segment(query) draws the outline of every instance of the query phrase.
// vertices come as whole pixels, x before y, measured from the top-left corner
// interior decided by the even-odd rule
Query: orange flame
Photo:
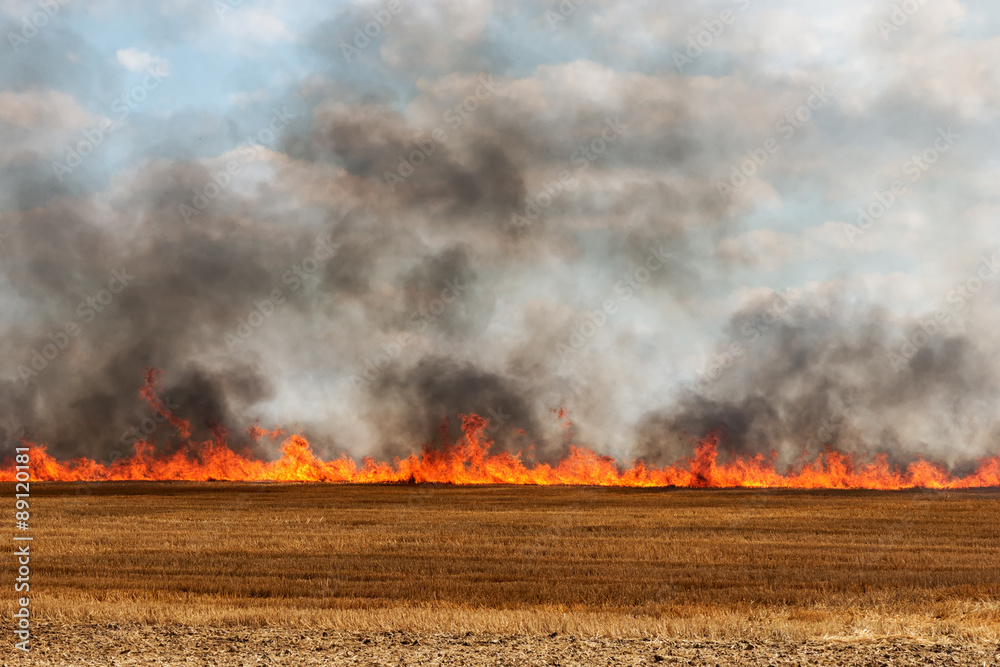
[[[213,441],[189,442],[190,424],[172,413],[156,396],[157,371],[149,371],[141,394],[175,429],[186,445],[171,454],[156,456],[151,442],[139,441],[132,456],[104,464],[84,457],[62,462],[48,454],[44,445],[29,442],[31,481],[126,481],[130,480],[243,481],[373,483],[423,482],[465,484],[592,485],[644,487],[670,486],[706,488],[742,487],[820,489],[892,489],[917,488],[950,489],[1000,486],[1000,456],[982,459],[974,473],[964,477],[954,477],[943,468],[919,459],[902,470],[893,468],[883,454],[868,463],[858,463],[849,455],[829,450],[791,473],[778,472],[772,460],[760,454],[726,463],[717,462],[719,436],[713,433],[701,441],[691,459],[663,468],[649,467],[641,461],[623,469],[614,459],[580,447],[571,447],[569,455],[554,465],[543,463],[527,466],[516,453],[488,454],[492,442],[485,434],[489,421],[477,415],[462,415],[462,437],[438,450],[425,446],[422,453],[388,463],[365,457],[360,466],[346,455],[327,462],[316,457],[306,439],[299,434],[285,437],[278,461],[262,461],[229,449],[224,430],[216,429]],[[280,438],[284,431],[267,431],[254,425],[249,431],[252,437]],[[11,463],[0,470],[0,481],[15,481],[15,464]]]

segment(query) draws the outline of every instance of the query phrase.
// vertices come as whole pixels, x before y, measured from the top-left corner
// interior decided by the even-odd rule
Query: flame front
[[[690,459],[664,468],[649,467],[640,462],[623,469],[613,459],[580,447],[571,447],[569,455],[554,465],[542,463],[527,466],[518,454],[488,454],[492,441],[485,436],[488,421],[477,415],[462,415],[462,437],[438,450],[425,447],[422,453],[388,463],[365,458],[360,466],[347,456],[327,462],[316,457],[305,437],[293,434],[284,439],[279,460],[267,462],[236,453],[228,446],[226,433],[218,429],[213,441],[191,442],[189,423],[171,413],[156,395],[157,371],[150,371],[142,395],[174,428],[187,445],[168,455],[156,456],[151,442],[137,442],[133,455],[104,464],[84,458],[61,462],[48,454],[44,445],[31,442],[31,481],[127,481],[131,480],[323,482],[334,483],[419,483],[622,486],[639,487],[672,486],[702,488],[748,487],[816,489],[896,489],[915,488],[952,489],[1000,486],[1000,456],[982,459],[974,473],[963,477],[952,476],[944,469],[921,459],[910,464],[904,470],[893,468],[883,454],[866,463],[858,463],[849,455],[829,450],[796,471],[781,473],[762,454],[721,464],[717,460],[719,438],[714,433],[703,439]],[[256,426],[250,429],[251,437],[281,437],[283,431],[265,431]],[[0,470],[0,481],[15,481],[15,468],[13,462]]]
[[[829,450],[795,472],[782,474],[761,455],[728,463],[717,463],[717,436],[706,437],[690,460],[660,469],[639,463],[623,469],[612,459],[584,448],[572,447],[568,456],[553,466],[543,463],[527,466],[519,456],[506,453],[487,455],[491,442],[483,436],[487,421],[476,415],[463,416],[463,436],[454,445],[438,450],[429,449],[390,464],[366,458],[360,466],[347,456],[327,462],[317,458],[302,435],[289,435],[282,444],[282,457],[270,463],[234,453],[223,440],[194,443],[167,456],[155,457],[151,443],[139,442],[133,455],[106,465],[84,458],[60,462],[46,452],[45,446],[31,443],[31,479],[36,481],[215,480],[244,481],[372,483],[424,482],[462,484],[493,484],[715,487],[735,487],[873,489],[933,488],[946,489],[1000,486],[1000,456],[983,460],[972,475],[954,478],[943,469],[925,461],[912,462],[905,470],[892,469],[883,455],[866,464],[857,464],[847,455]],[[15,472],[13,464],[0,471],[0,481],[13,481]]]

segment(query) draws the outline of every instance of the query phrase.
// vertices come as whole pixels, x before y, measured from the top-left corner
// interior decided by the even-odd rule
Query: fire
[[[137,442],[133,455],[106,464],[83,458],[62,462],[48,454],[44,445],[31,442],[31,481],[116,481],[139,480],[320,482],[337,483],[419,483],[557,485],[590,485],[644,487],[670,486],[703,488],[742,487],[818,489],[895,489],[916,488],[951,489],[1000,486],[1000,456],[982,459],[974,473],[960,478],[929,462],[918,459],[903,470],[893,468],[883,454],[866,463],[859,463],[849,455],[829,450],[794,471],[781,473],[762,455],[721,463],[717,460],[719,437],[712,433],[700,442],[691,459],[661,468],[649,467],[640,461],[625,469],[613,459],[581,447],[571,447],[569,455],[554,465],[543,463],[527,465],[517,453],[488,454],[492,443],[486,436],[488,421],[477,415],[462,415],[462,437],[438,450],[425,446],[422,452],[390,463],[364,458],[360,466],[348,456],[329,461],[320,460],[302,435],[288,435],[281,446],[282,455],[277,461],[263,461],[233,451],[227,444],[227,433],[217,429],[213,441],[191,442],[188,422],[172,414],[156,394],[157,371],[149,371],[141,396],[172,425],[186,445],[168,455],[155,456],[152,442]],[[276,439],[285,435],[282,430],[266,431],[256,426],[249,430],[251,437]],[[0,481],[15,481],[13,462],[0,470]]]

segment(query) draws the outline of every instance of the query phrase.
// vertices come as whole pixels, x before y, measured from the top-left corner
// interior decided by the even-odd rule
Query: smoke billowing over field
[[[214,663],[510,664],[538,654],[547,663],[866,664],[997,663],[995,490],[1000,487],[1000,297],[998,7],[966,0],[846,0],[831,4],[778,0],[353,0],[286,2],[271,0],[0,0],[0,482],[13,502],[14,592],[2,621],[37,665],[66,665],[74,643],[126,665],[212,657]]]

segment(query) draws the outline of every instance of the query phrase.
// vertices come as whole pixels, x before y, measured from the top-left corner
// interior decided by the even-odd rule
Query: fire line
[[[227,443],[225,432],[217,432],[214,441],[190,442],[190,423],[174,415],[156,395],[158,371],[150,370],[140,395],[172,425],[187,445],[169,454],[155,455],[152,442],[138,441],[133,455],[105,464],[84,458],[61,461],[48,454],[44,444],[26,443],[31,449],[31,479],[37,481],[249,481],[350,483],[423,483],[543,485],[587,485],[633,487],[849,489],[956,489],[1000,486],[1000,456],[981,459],[974,472],[966,476],[953,476],[942,467],[920,459],[901,469],[891,466],[885,455],[876,455],[871,462],[860,462],[848,454],[828,450],[795,470],[783,473],[776,469],[773,459],[759,454],[726,462],[718,462],[719,435],[712,433],[702,440],[689,460],[659,468],[639,462],[624,468],[611,457],[600,455],[584,447],[570,447],[570,454],[555,464],[525,464],[519,455],[506,452],[488,454],[492,443],[485,433],[490,423],[479,415],[462,415],[462,437],[436,450],[426,445],[422,452],[390,463],[364,457],[360,466],[347,456],[327,461],[317,458],[304,436],[291,434],[284,439],[279,460],[264,461],[234,452]],[[0,481],[15,481],[14,462],[0,469]],[[252,437],[281,437],[282,431],[269,432],[256,427],[249,429]]]

